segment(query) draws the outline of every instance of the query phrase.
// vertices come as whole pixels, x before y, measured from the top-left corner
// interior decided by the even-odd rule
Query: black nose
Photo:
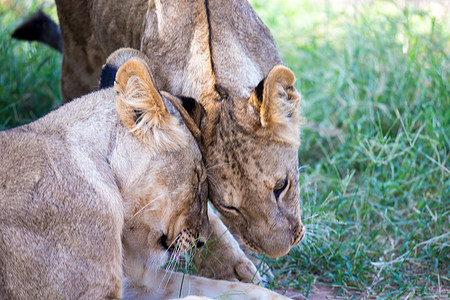
[[[168,249],[167,242],[167,236],[163,234],[160,238],[159,240],[159,244],[161,245],[163,249],[167,250]]]
[[[202,248],[205,244],[205,242],[200,239],[197,239],[196,246],[196,248]]]

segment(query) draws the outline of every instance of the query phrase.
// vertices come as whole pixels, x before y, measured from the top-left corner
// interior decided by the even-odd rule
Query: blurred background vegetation
[[[302,144],[299,151],[303,218],[307,228],[305,240],[286,257],[275,260],[263,258],[272,268],[268,286],[298,298],[313,297],[323,290],[334,297],[351,298],[449,298],[450,280],[450,178],[449,152],[450,148],[450,104],[449,81],[450,18],[448,1],[371,1],[339,0],[331,1],[293,0],[250,0],[251,4],[271,31],[286,65],[293,69],[297,77],[297,87],[303,94],[302,110],[306,120],[302,133]],[[0,1],[0,130],[29,122],[60,105],[59,78],[61,55],[48,47],[35,43],[25,43],[11,40],[10,34],[21,22],[40,6],[56,20],[56,11],[53,1]]]
[[[27,123],[45,114],[52,109],[58,107],[62,102],[60,98],[60,68],[62,55],[42,44],[21,42],[11,39],[10,36],[16,27],[39,8],[43,8],[43,10],[57,20],[56,7],[53,1],[34,1],[0,0],[0,130]]]

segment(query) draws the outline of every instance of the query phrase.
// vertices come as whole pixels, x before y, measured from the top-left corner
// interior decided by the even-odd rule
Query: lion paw
[[[234,271],[236,278],[240,281],[248,283],[253,283],[257,284],[261,281],[261,277],[256,267],[255,266],[249,259],[245,258],[246,259],[243,259],[238,263],[234,266]]]

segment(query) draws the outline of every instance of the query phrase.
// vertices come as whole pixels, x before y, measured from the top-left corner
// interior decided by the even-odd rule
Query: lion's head
[[[305,231],[301,221],[299,199],[298,147],[300,143],[299,132],[299,111],[300,95],[293,86],[296,76],[285,66],[275,66],[269,74],[254,90],[248,99],[232,97],[219,90],[222,99],[206,107],[206,117],[202,124],[203,155],[208,174],[209,184],[209,197],[216,207],[225,218],[239,233],[245,245],[256,252],[264,253],[271,257],[278,257],[285,254],[302,239]]]
[[[111,70],[117,67],[114,86],[118,94],[117,108],[121,121],[132,134],[124,134],[116,139],[127,139],[119,142],[113,155],[113,160],[117,169],[124,169],[135,161],[140,163],[129,169],[140,170],[121,174],[116,179],[124,199],[125,215],[123,234],[123,241],[125,257],[125,266],[135,263],[144,265],[148,268],[157,268],[165,263],[172,252],[181,253],[197,243],[201,235],[205,236],[208,225],[206,205],[207,193],[206,171],[202,162],[201,154],[194,137],[188,129],[182,116],[187,118],[186,111],[180,113],[172,103],[174,97],[159,92],[146,62],[137,50],[123,49],[111,55],[103,69],[101,84],[108,86],[106,76],[111,75]],[[134,161],[132,157],[141,157]],[[149,147],[141,147],[142,143]]]
[[[304,236],[304,228],[300,219],[298,158],[299,136],[299,116],[297,110],[301,98],[293,86],[295,77],[291,71],[283,67],[270,32],[246,1],[218,1],[169,2],[149,7],[146,26],[141,43],[141,50],[156,63],[151,66],[160,85],[173,94],[191,96],[205,106],[206,116],[201,125],[202,137],[202,152],[209,179],[209,198],[224,217],[225,222],[236,229],[244,242],[249,248],[272,257],[282,256]]]
[[[85,9],[69,2],[57,5],[64,38],[64,56],[62,70],[62,91],[65,99],[88,90],[92,87],[92,78],[98,78],[92,71],[101,58],[121,46],[130,45],[143,51],[152,61],[152,71],[160,87],[174,95],[182,95],[195,98],[208,109],[202,127],[203,158],[209,169],[212,202],[238,231],[250,247],[271,256],[281,256],[304,235],[299,216],[297,157],[298,137],[293,137],[293,132],[298,133],[295,115],[289,103],[297,105],[298,101],[274,101],[284,109],[279,120],[278,107],[269,100],[278,92],[287,93],[292,82],[280,89],[276,79],[285,75],[272,73],[282,62],[269,31],[246,0],[232,1],[223,0],[205,1],[127,1],[127,9],[119,12],[107,1],[87,1],[94,4]],[[271,91],[264,100],[262,90]],[[257,85],[267,75],[265,83]],[[88,16],[75,18],[74,14]],[[219,93],[219,85],[225,92]],[[232,207],[227,212],[225,206]]]

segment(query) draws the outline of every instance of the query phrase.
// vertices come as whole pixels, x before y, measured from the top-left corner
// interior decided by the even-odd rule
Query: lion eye
[[[278,182],[277,183],[273,191],[275,198],[278,202],[279,197],[284,190],[285,190],[288,185],[288,181],[289,180],[285,179]]]

